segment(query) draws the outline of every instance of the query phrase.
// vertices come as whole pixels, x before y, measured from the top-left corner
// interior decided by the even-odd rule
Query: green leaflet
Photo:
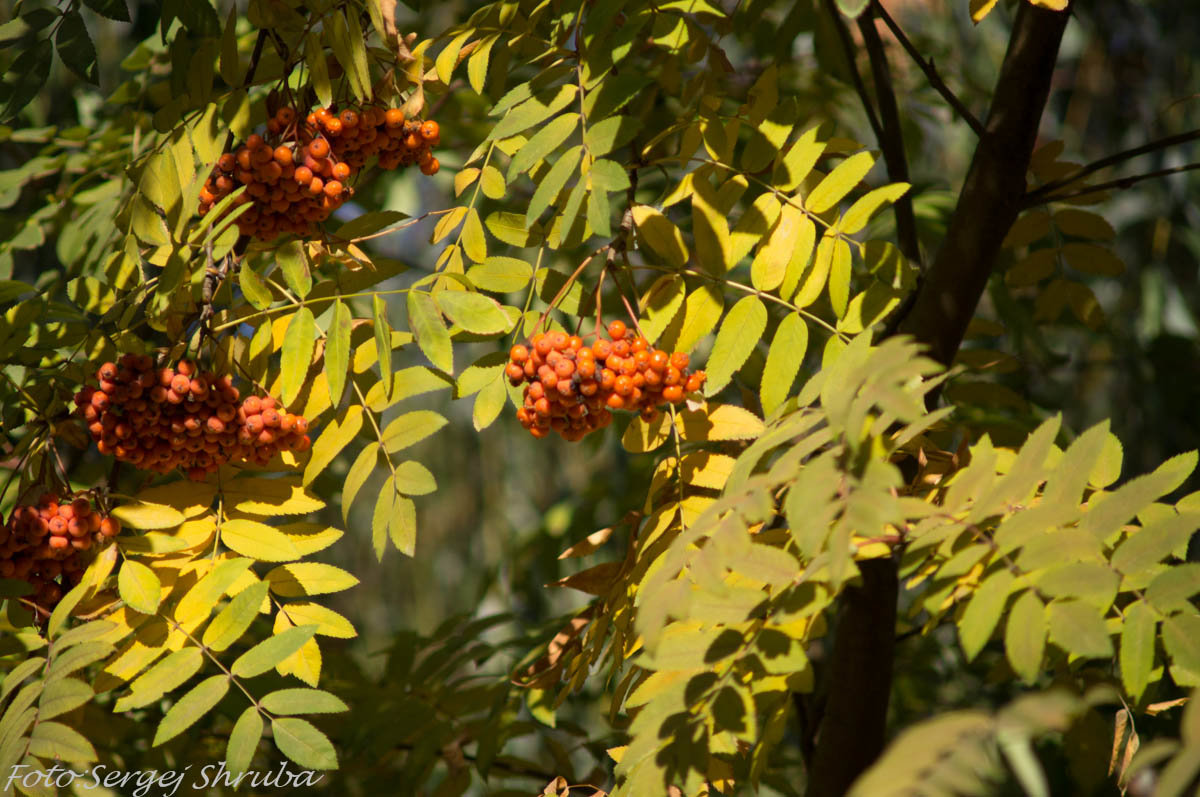
[[[263,708],[276,715],[289,715],[309,713],[338,713],[348,711],[349,707],[339,698],[332,694],[323,690],[307,688],[292,688],[277,690],[261,697],[260,702]]]
[[[1157,618],[1153,609],[1141,600],[1135,600],[1125,610],[1122,626],[1119,651],[1121,678],[1126,691],[1134,700],[1138,700],[1150,682],[1155,656],[1155,640],[1157,624]]]
[[[248,769],[263,734],[264,724],[258,707],[251,705],[244,710],[235,723],[230,733],[226,751],[226,764],[228,771],[236,777]]]
[[[760,393],[763,410],[768,415],[781,405],[789,394],[806,354],[809,338],[807,323],[799,313],[791,313],[780,322],[768,352],[761,382]]]
[[[435,367],[446,373],[453,373],[452,349],[450,338],[433,298],[427,293],[416,291],[409,291],[407,301],[407,306],[410,327],[421,350]]]
[[[381,443],[389,454],[402,450],[434,434],[448,423],[447,419],[438,413],[427,410],[418,410],[398,415],[384,428],[381,435]]]
[[[508,392],[505,387],[503,375],[499,374],[479,391],[473,406],[472,417],[473,425],[476,431],[480,431],[489,426],[497,418],[507,402]]]
[[[508,138],[542,122],[565,108],[576,99],[579,87],[568,84],[540,92],[512,108],[493,129],[486,139],[490,141]]]
[[[366,445],[358,454],[346,475],[342,492],[341,502],[343,521],[347,522],[350,509],[358,493],[377,465],[380,447],[378,443],[373,442]]]
[[[314,352],[316,333],[316,324],[311,310],[306,306],[301,308],[292,316],[284,337],[281,358],[281,378],[280,399],[285,406],[289,405],[296,399],[305,383]]]
[[[336,769],[338,765],[337,756],[332,744],[327,737],[306,721],[291,717],[272,719],[271,724],[275,743],[288,758],[304,768],[321,770]]]
[[[146,706],[158,701],[167,693],[174,690],[192,677],[200,668],[204,662],[204,656],[199,646],[189,646],[169,654],[139,676],[130,685],[130,693],[118,700],[113,709],[119,711],[125,711]]]
[[[268,671],[300,649],[314,635],[317,625],[307,624],[286,629],[257,644],[235,659],[230,668],[232,674],[239,677],[252,677]]]
[[[507,315],[495,300],[481,294],[466,291],[444,290],[434,296],[439,308],[452,322],[468,332],[484,335],[503,333],[512,327]]]
[[[1047,631],[1045,608],[1041,601],[1030,589],[1021,594],[1009,613],[1005,634],[1005,653],[1015,672],[1027,683],[1032,683],[1040,672]]]
[[[147,614],[154,614],[157,610],[160,601],[161,585],[159,579],[149,567],[137,561],[125,560],[118,574],[118,589],[122,600],[134,610]]]
[[[767,324],[767,309],[757,296],[746,296],[733,306],[722,323],[707,364],[708,379],[704,387],[705,396],[715,395],[728,384],[734,374],[746,360],[761,338]]]
[[[662,334],[683,305],[685,296],[685,284],[682,276],[672,275],[664,275],[656,280],[651,286],[642,301],[640,328],[648,341],[654,343]]]
[[[967,661],[975,658],[989,639],[1003,612],[1015,579],[1013,575],[1006,570],[1001,570],[988,577],[979,587],[972,596],[958,624],[960,639]]]
[[[530,201],[525,218],[525,225],[530,228],[542,214],[558,196],[566,184],[568,178],[578,170],[581,160],[583,147],[575,146],[563,153],[539,183]]]
[[[710,284],[703,284],[690,293],[685,302],[682,316],[677,316],[681,321],[678,333],[672,336],[669,328],[666,334],[667,338],[666,344],[678,351],[689,352],[716,327],[724,308],[724,302],[722,294],[718,288]]]
[[[326,345],[324,355],[324,365],[331,405],[336,408],[340,404],[346,381],[349,362],[352,325],[352,319],[348,308],[339,296],[335,302],[333,314],[326,337]]]
[[[170,740],[186,730],[214,707],[225,695],[229,688],[230,680],[227,675],[221,674],[211,676],[198,684],[184,695],[169,709],[157,728],[152,745],[156,746]]]
[[[238,593],[212,621],[205,630],[202,640],[203,644],[214,651],[225,650],[242,636],[257,616],[260,608],[269,591],[269,583],[260,581]]]
[[[575,113],[566,113],[557,117],[544,126],[530,138],[528,142],[518,150],[511,161],[506,179],[511,182],[519,175],[525,172],[544,159],[567,139],[575,131],[579,124],[579,115]]]

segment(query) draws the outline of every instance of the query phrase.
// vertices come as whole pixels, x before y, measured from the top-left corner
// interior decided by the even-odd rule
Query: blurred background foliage
[[[567,546],[639,509],[654,462],[621,450],[618,429],[575,444],[530,438],[509,413],[480,434],[471,427],[471,403],[440,391],[410,402],[446,413],[452,423],[413,454],[433,470],[441,488],[418,504],[421,532],[413,559],[390,552],[376,564],[370,540],[369,504],[360,503],[348,518],[347,535],[328,555],[363,581],[332,606],[356,620],[361,636],[345,644],[346,660],[328,662],[335,679],[361,669],[378,681],[377,705],[403,711],[389,702],[407,649],[455,615],[508,617],[458,642],[553,634],[556,619],[584,605],[584,595],[544,585],[618,553],[609,546],[580,562],[556,559]],[[1185,172],[1120,191],[1095,207],[1116,229],[1114,248],[1127,266],[1122,276],[1088,278],[1103,312],[1103,323],[1091,330],[1066,313],[1056,324],[1033,323],[1028,296],[995,275],[979,316],[1003,322],[1008,332],[982,341],[1014,357],[1017,368],[993,378],[1027,400],[1031,408],[987,408],[980,428],[1028,430],[1042,417],[1062,410],[1066,428],[1081,430],[1107,416],[1125,446],[1124,477],[1144,472],[1176,453],[1200,446],[1200,279],[1200,207],[1196,202],[1200,173]],[[1080,4],[1068,30],[1042,129],[1043,142],[1063,140],[1065,159],[1084,164],[1145,142],[1200,127],[1200,27],[1189,4],[1160,0],[1093,0]],[[741,95],[766,62],[776,58],[803,114],[835,119],[838,133],[876,147],[821,0],[743,0],[737,12],[759,15],[749,34],[725,43],[737,71],[728,77]],[[99,87],[88,86],[56,62],[49,82],[12,128],[0,128],[0,171],[32,163],[57,134],[37,129],[100,128],[102,121],[130,110],[105,102],[128,81],[153,80],[130,55],[139,45],[157,52],[159,4],[144,0],[130,5],[131,24],[84,13],[99,54]],[[935,250],[971,155],[975,137],[952,113],[886,30],[882,30],[901,103],[921,239],[928,255]],[[982,117],[1006,44],[1016,3],[1003,3],[979,26],[971,25],[966,0],[885,0],[884,5],[970,109]],[[935,707],[997,704],[1015,689],[999,656],[982,656],[967,667],[950,629],[900,645],[893,711],[900,723],[925,716]],[[432,181],[407,173],[377,175],[341,213],[353,217],[363,208],[418,212],[452,206],[454,172],[489,130],[485,103],[457,80],[450,96],[433,100],[442,129],[442,171]],[[69,158],[63,170],[48,170],[20,191],[0,184],[0,237],[29,236],[30,246],[0,266],[0,276],[48,285],[68,269],[36,220],[77,175]],[[433,268],[430,222],[374,241],[374,253],[403,260],[411,269],[383,287],[402,287]],[[585,774],[602,752],[571,747],[570,721],[598,730],[601,708],[581,698],[560,709],[560,733],[542,752],[558,765],[572,757]],[[400,29],[427,37],[469,17],[476,3],[444,0],[399,6]],[[1200,145],[1191,143],[1139,157],[1096,176],[1101,181],[1198,161]],[[333,497],[350,463],[338,462],[313,489]],[[500,645],[484,667],[503,678],[516,656]],[[0,24],[36,4],[0,4]],[[482,199],[482,215],[513,202]],[[491,344],[477,344],[476,357],[498,349]],[[353,785],[356,792],[371,793],[367,778]],[[365,731],[344,727],[344,743]],[[0,67],[7,69],[12,56],[0,50]],[[116,157],[106,166],[115,173],[125,165]],[[1095,744],[1096,734],[1067,744]],[[387,756],[372,765],[388,772]]]

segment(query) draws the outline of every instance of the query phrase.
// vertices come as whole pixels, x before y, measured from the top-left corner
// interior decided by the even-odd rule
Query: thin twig
[[[1074,183],[1088,175],[1139,156],[1200,139],[1200,129],[1159,139],[1134,148],[1116,153],[1086,165],[1060,179],[1048,183],[1027,194],[1027,200],[1033,200],[1045,196]],[[1155,173],[1151,176],[1161,176]]]
[[[909,174],[899,110],[891,78],[890,68],[873,14],[869,11],[858,18],[858,23],[870,61],[874,83],[875,93],[884,134],[878,141],[884,156],[889,178],[893,182],[909,182]],[[911,192],[907,192],[893,203],[899,247],[905,256],[920,267],[921,263],[920,249]]]
[[[925,75],[931,87],[941,95],[957,114],[958,113],[978,136],[982,136],[985,128],[979,119],[974,115],[948,86],[941,77],[932,61],[926,61],[907,36],[878,0],[874,0],[872,7],[874,11],[884,22],[905,50]]]
[[[1121,189],[1128,188],[1141,181],[1200,169],[1200,161],[1183,165],[1130,176],[1090,186],[1074,191],[1046,196],[1039,196],[1029,195],[1024,203],[1024,207],[1034,206],[1050,202],[1058,201],[1101,192],[1114,188]]]
[[[871,127],[878,141],[882,141],[884,137],[883,130],[857,68],[855,48],[848,29],[843,20],[834,0],[825,0],[824,4],[834,23],[839,39],[855,89],[858,94]]]

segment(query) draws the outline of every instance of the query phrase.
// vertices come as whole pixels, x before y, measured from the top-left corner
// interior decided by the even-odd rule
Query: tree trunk
[[[944,240],[898,330],[926,345],[934,358],[947,366],[953,361],[981,297],[1006,234],[1017,217],[1026,188],[1025,180],[1069,11],[1053,12],[1021,1],[982,136],[978,144]],[[883,750],[892,674],[897,593],[897,565],[891,558],[860,562],[863,584],[844,593],[830,663],[828,701],[818,733],[807,797],[840,797]]]

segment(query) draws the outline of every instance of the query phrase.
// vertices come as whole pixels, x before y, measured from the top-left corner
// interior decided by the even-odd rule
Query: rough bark
[[[983,292],[1004,238],[1019,212],[1026,187],[1026,176],[1069,11],[1053,12],[1021,2],[985,124],[944,240],[898,330],[926,345],[933,357],[945,364],[952,363]],[[846,592],[843,598],[831,657],[828,702],[820,725],[807,797],[834,797],[845,794],[853,782],[882,752],[891,684],[898,580],[895,561],[890,559],[861,562],[862,585]]]

